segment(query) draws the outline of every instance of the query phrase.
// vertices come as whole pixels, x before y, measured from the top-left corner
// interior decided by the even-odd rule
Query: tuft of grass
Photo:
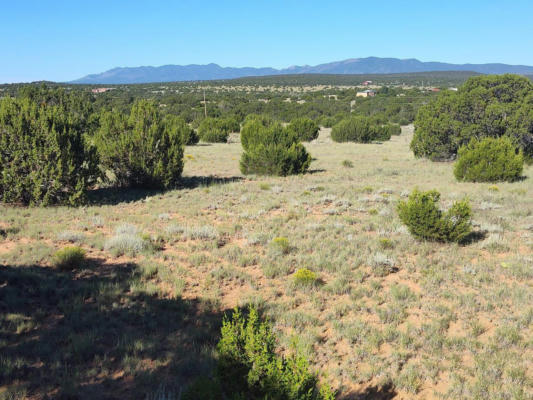
[[[69,230],[65,230],[57,235],[57,240],[59,241],[63,241],[72,243],[81,242],[85,239],[85,237],[82,233]]]
[[[388,275],[396,271],[395,265],[395,261],[389,257],[385,253],[377,252],[370,258],[369,263],[371,267],[373,272],[375,276],[382,277]]]
[[[139,232],[138,228],[134,225],[125,223],[127,224],[122,224],[116,227],[115,230],[115,234],[118,235],[126,234],[130,235],[134,235],[138,233]]]
[[[387,238],[380,238],[379,241],[379,246],[383,249],[393,249],[394,247],[394,243],[391,239]]]
[[[219,235],[218,231],[213,226],[207,225],[199,227],[193,227],[187,228],[185,234],[187,238],[195,240],[211,240],[218,239]]]
[[[352,162],[349,160],[343,160],[341,163],[342,166],[346,168],[353,168],[354,166],[353,162]]]
[[[109,251],[116,257],[124,255],[134,256],[139,253],[147,249],[149,243],[136,234],[126,233],[119,233],[106,241],[104,246],[105,250]]]
[[[60,249],[56,252],[53,257],[53,262],[54,266],[61,270],[71,270],[81,266],[85,263],[86,257],[86,252],[81,248],[77,246],[71,246]]]
[[[261,183],[259,186],[260,189],[263,190],[270,190],[271,188],[270,184],[266,183]]]

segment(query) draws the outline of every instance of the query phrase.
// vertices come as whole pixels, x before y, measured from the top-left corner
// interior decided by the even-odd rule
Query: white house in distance
[[[374,90],[366,89],[368,90],[366,90],[359,92],[356,93],[356,97],[372,97],[376,94]]]
[[[114,88],[109,88],[104,87],[100,88],[95,88],[90,91],[93,93],[104,93],[113,89]]]

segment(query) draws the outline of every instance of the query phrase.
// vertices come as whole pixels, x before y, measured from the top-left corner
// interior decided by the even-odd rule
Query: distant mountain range
[[[257,76],[297,74],[381,74],[404,73],[438,71],[472,71],[485,74],[493,74],[512,73],[524,75],[533,75],[533,66],[511,65],[497,63],[483,64],[455,64],[436,62],[423,62],[416,59],[404,59],[370,57],[351,59],[312,66],[294,66],[284,69],[243,67],[244,68],[222,67],[213,63],[206,65],[168,65],[157,67],[148,66],[136,67],[118,67],[102,73],[89,75],[71,82],[81,84],[123,84],[186,81],[229,79],[253,76]]]

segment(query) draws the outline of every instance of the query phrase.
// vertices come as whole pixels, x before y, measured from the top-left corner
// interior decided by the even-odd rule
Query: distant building
[[[373,83],[371,82],[373,81],[365,81],[361,84],[364,86],[367,86]]]
[[[95,88],[90,91],[93,93],[104,93],[113,89],[114,88]]]
[[[454,87],[450,87],[449,90],[452,91],[458,91],[458,88]]]
[[[372,97],[376,95],[375,91],[371,90],[364,90],[364,91],[356,93],[356,97]]]
[[[430,91],[434,92],[438,92],[441,90],[438,88],[431,88]]]

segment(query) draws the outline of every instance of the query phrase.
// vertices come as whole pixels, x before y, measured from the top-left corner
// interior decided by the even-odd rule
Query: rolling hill
[[[437,62],[423,62],[416,59],[404,59],[369,57],[351,59],[312,66],[294,66],[284,69],[244,67],[240,68],[228,67],[222,67],[216,64],[199,65],[195,64],[182,66],[178,65],[168,65],[157,67],[150,66],[134,67],[123,67],[115,68],[105,72],[86,76],[71,82],[82,84],[126,84],[141,83],[227,79],[255,76],[284,75],[297,74],[382,74],[405,73],[437,71],[471,71],[486,74],[493,74],[512,73],[526,75],[533,75],[533,66],[511,65],[495,63],[487,64],[453,64]]]

